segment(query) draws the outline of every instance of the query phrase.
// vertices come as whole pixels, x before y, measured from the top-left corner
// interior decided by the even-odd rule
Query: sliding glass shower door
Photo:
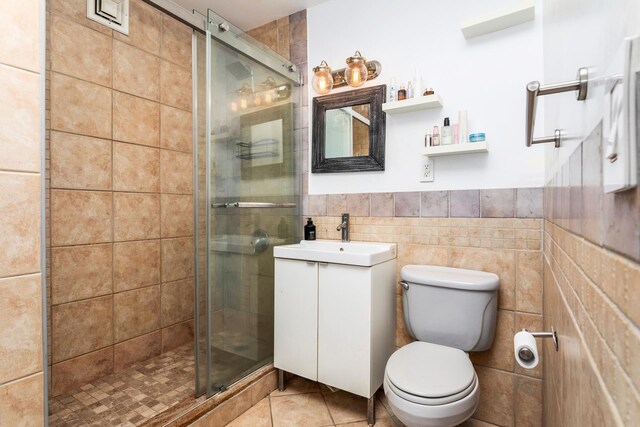
[[[199,392],[210,395],[223,390],[234,382],[260,367],[271,362],[273,353],[273,312],[274,290],[273,246],[294,242],[298,220],[300,176],[297,167],[301,153],[296,150],[293,119],[299,92],[298,85],[249,56],[207,35],[201,35],[198,41],[198,76],[196,90],[198,94],[197,151],[197,240],[198,356],[197,364]]]

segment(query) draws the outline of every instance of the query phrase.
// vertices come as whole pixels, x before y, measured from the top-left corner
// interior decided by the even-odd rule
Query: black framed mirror
[[[382,110],[382,105],[386,98],[386,85],[381,85],[313,98],[312,165],[312,173],[333,173],[373,171],[385,171],[385,149],[386,115]]]

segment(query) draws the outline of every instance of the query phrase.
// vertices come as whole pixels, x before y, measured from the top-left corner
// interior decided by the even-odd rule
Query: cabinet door
[[[275,272],[274,367],[284,370],[312,380],[317,380],[317,338],[318,276],[318,264],[314,262],[300,261],[284,259],[275,259]]]
[[[371,268],[333,264],[320,264],[319,271],[318,355],[318,381],[361,396],[370,397],[371,317]]]

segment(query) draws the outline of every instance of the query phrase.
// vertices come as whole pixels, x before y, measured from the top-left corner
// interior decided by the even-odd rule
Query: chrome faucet
[[[342,232],[341,236],[342,242],[349,242],[349,214],[347,213],[343,213],[342,216],[342,223],[338,226],[337,226],[336,230]]]

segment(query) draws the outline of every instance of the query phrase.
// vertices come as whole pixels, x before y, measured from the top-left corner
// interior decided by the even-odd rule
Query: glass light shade
[[[358,87],[365,83],[368,77],[368,71],[366,65],[366,58],[363,57],[359,51],[356,51],[354,55],[346,59],[347,66],[344,73],[344,77],[347,84],[353,87]]]
[[[331,69],[324,60],[320,65],[314,68],[313,69],[314,75],[312,79],[312,86],[315,92],[319,94],[327,94],[332,90],[334,81],[331,73]]]

